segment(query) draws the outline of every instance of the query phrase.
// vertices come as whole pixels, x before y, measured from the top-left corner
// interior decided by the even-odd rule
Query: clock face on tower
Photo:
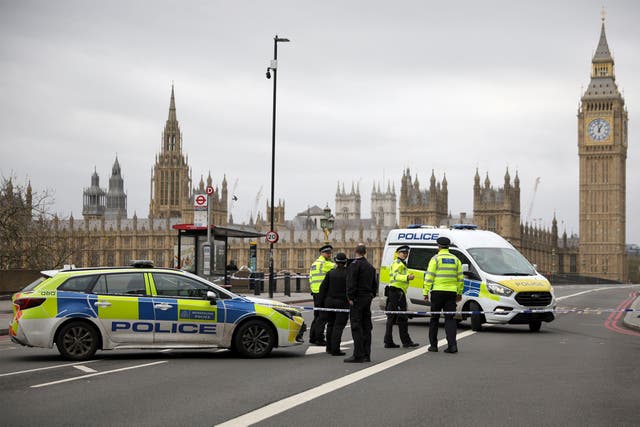
[[[608,121],[602,118],[598,118],[591,121],[588,126],[588,132],[591,138],[596,141],[602,141],[606,139],[609,135],[610,131],[610,125]]]

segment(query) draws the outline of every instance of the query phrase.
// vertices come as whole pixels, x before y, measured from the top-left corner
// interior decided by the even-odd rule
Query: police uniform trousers
[[[384,344],[393,344],[393,326],[395,322],[399,329],[400,339],[403,345],[407,345],[413,343],[408,332],[408,316],[405,314],[387,314],[386,330],[384,338]],[[386,311],[407,311],[407,302],[405,293],[399,288],[393,286],[389,286],[386,307]]]
[[[431,312],[439,312],[443,310],[446,312],[456,312],[456,301],[457,293],[450,291],[439,291],[435,290],[430,292]],[[448,346],[451,347],[457,345],[456,338],[456,334],[457,324],[453,314],[445,314],[445,325],[444,325]],[[437,340],[440,314],[431,314],[429,325],[429,341],[431,346],[437,346]]]
[[[310,334],[309,339],[310,343],[325,343],[325,327],[327,320],[326,316],[324,316],[324,312],[318,310],[314,310],[313,315],[313,319],[310,328]],[[314,303],[314,307],[320,307],[320,297],[319,293],[312,293]]]
[[[357,295],[350,308],[350,314],[351,330],[354,343],[354,351],[353,356],[357,359],[361,359],[370,358],[371,350],[371,337],[372,327],[371,310],[372,294],[366,295]]]
[[[328,311],[322,313],[326,318],[327,322],[326,327],[326,351],[329,353],[336,353],[340,352],[340,345],[343,332],[349,318],[349,312],[345,311],[339,312]],[[325,299],[325,305],[327,308],[344,309],[349,309],[349,304],[342,299],[341,300],[329,298]]]

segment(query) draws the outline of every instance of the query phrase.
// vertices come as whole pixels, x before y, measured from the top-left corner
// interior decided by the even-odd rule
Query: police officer
[[[460,301],[463,289],[463,275],[461,263],[457,257],[449,252],[449,247],[451,243],[449,238],[442,236],[437,239],[439,252],[430,259],[424,279],[423,295],[425,301],[431,301],[431,312],[438,312],[456,312],[456,303]],[[456,331],[457,325],[453,314],[445,314],[445,330],[448,346],[444,351],[448,353],[457,353]],[[438,352],[437,338],[440,314],[432,314],[429,323],[429,338],[430,346],[427,351]]]
[[[361,243],[355,248],[355,258],[350,264],[347,269],[347,296],[350,307],[350,313],[351,330],[354,343],[353,356],[343,360],[347,363],[357,363],[370,362],[372,322],[371,315],[371,305],[372,299],[376,296],[378,287],[378,282],[375,268],[369,263],[365,257],[367,251],[365,245]]]
[[[321,307],[319,296],[320,287],[325,275],[336,266],[331,260],[333,247],[329,244],[323,246],[319,249],[320,255],[313,263],[310,269],[309,276],[309,282],[311,294],[314,302],[314,307]],[[324,337],[325,333],[326,317],[318,310],[314,310],[314,317],[310,329],[310,336],[309,343],[315,345],[324,346],[327,344]]]
[[[346,292],[346,272],[347,257],[345,253],[339,252],[334,258],[337,267],[327,273],[320,287],[319,296],[321,306],[327,308],[349,310],[349,304]],[[327,322],[326,329],[326,352],[334,356],[341,356],[347,354],[340,349],[341,338],[343,331],[348,321],[349,315],[348,311],[328,311],[320,313],[325,317]]]
[[[406,260],[409,252],[409,246],[404,245],[397,248],[396,253],[396,258],[390,267],[390,282],[387,288],[388,292],[386,308],[387,311],[407,311],[407,302],[406,295],[410,280],[414,278],[414,274],[407,274]],[[393,325],[397,322],[401,341],[404,347],[417,347],[419,344],[413,342],[410,337],[408,331],[408,318],[406,314],[387,314],[386,330],[384,338],[384,348],[396,348],[401,347],[393,342]]]

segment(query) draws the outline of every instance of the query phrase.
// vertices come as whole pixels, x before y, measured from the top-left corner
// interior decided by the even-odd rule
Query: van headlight
[[[488,280],[486,285],[488,290],[490,293],[502,296],[510,296],[513,292],[513,290],[507,287],[497,283]]]

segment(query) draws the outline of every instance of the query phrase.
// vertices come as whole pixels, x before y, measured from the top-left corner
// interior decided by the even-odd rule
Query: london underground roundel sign
[[[266,241],[270,243],[275,243],[278,241],[279,237],[278,233],[277,232],[272,230],[266,233]]]

